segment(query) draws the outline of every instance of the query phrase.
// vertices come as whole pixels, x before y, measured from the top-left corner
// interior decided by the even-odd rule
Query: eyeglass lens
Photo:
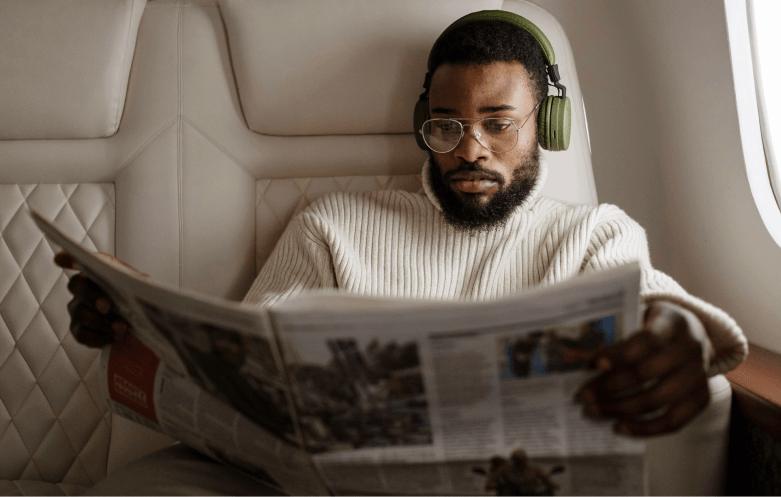
[[[511,120],[503,118],[487,118],[463,125],[460,121],[451,119],[432,119],[425,122],[421,131],[427,144],[434,152],[443,153],[453,150],[462,138],[462,134],[470,132],[463,127],[471,127],[475,136],[480,143],[491,151],[500,153],[508,151],[515,147],[518,137],[518,129]]]

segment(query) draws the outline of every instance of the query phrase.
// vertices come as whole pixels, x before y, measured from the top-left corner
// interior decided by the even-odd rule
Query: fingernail
[[[95,307],[101,315],[105,315],[109,313],[112,307],[111,303],[109,299],[105,297],[99,297],[95,302]]]
[[[596,365],[596,367],[601,371],[608,371],[612,369],[612,365],[610,361],[605,357],[601,357],[597,360]]]
[[[126,335],[128,328],[128,324],[123,321],[115,321],[112,325],[112,331],[114,331],[114,340],[122,340]]]
[[[599,407],[595,404],[585,404],[583,410],[584,415],[590,418],[602,418],[601,413]]]

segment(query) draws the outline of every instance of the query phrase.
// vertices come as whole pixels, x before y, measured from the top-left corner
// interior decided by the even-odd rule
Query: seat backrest
[[[547,153],[549,175],[543,193],[569,202],[597,204],[583,103],[571,49],[561,26],[548,12],[525,0],[467,0],[364,2],[360,0],[278,2],[251,0],[219,0],[219,13],[206,10],[189,10],[187,29],[183,30],[183,79],[182,94],[188,143],[202,143],[189,160],[205,163],[198,171],[211,176],[197,192],[198,203],[189,215],[197,214],[201,244],[185,243],[190,248],[183,263],[185,285],[200,288],[240,296],[248,283],[234,275],[250,273],[251,264],[229,267],[231,261],[246,261],[244,251],[235,243],[253,229],[257,232],[255,270],[261,267],[290,218],[315,198],[329,191],[386,188],[420,189],[420,171],[425,155],[416,147],[412,127],[412,109],[422,89],[427,57],[434,41],[445,27],[462,15],[477,10],[502,8],[524,15],[543,29],[556,51],[559,68],[573,103],[572,141],[567,152]],[[215,36],[219,51],[213,49],[214,41],[201,33],[220,24],[224,23],[227,40],[222,42],[219,29]],[[257,181],[255,192],[246,191],[246,174]],[[255,203],[255,215],[236,215],[246,210],[250,199]],[[213,67],[233,68],[235,79]],[[224,261],[213,267],[217,253]]]
[[[315,198],[330,191],[387,188],[420,189],[420,171],[425,155],[415,146],[411,113],[422,87],[426,61],[432,42],[450,22],[473,10],[504,8],[524,15],[541,27],[554,45],[560,70],[573,102],[573,136],[568,152],[548,153],[549,173],[544,193],[571,202],[596,203],[582,102],[571,50],[560,25],[542,9],[524,0],[396,0],[389,2],[294,0],[156,0],[144,6],[144,0],[82,0],[65,4],[58,0],[30,0],[0,6],[0,218],[0,452],[4,453],[0,479],[35,479],[89,486],[124,458],[131,443],[144,439],[135,432],[121,436],[98,396],[96,354],[77,345],[67,331],[65,276],[50,263],[53,251],[32,226],[24,212],[29,206],[40,210],[85,242],[119,257],[162,282],[239,300],[243,296],[290,218]],[[21,19],[41,24],[34,32],[10,29]],[[70,15],[48,15],[56,9],[83,9]]]
[[[98,387],[99,354],[76,343],[68,331],[66,275],[51,263],[55,248],[45,241],[27,214],[29,208],[37,209],[91,248],[110,253],[115,251],[115,203],[114,172],[107,153],[121,121],[137,30],[146,0],[82,0],[78,2],[56,2],[36,0],[29,2],[8,2],[0,6],[0,207],[0,454],[0,480],[35,480],[56,483],[68,494],[98,481],[105,476],[112,420]]]

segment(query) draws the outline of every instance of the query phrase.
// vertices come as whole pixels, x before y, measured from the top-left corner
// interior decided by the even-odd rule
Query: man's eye
[[[483,125],[487,132],[496,133],[502,132],[506,130],[510,127],[510,123],[505,121],[501,121],[497,122],[484,122]]]
[[[451,123],[440,123],[437,125],[440,131],[449,133],[458,131],[459,130],[459,126],[455,123],[449,122]]]

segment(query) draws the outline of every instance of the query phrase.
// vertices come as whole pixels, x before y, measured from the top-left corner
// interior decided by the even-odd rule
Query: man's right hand
[[[82,273],[77,273],[70,278],[68,289],[74,296],[67,306],[71,319],[70,330],[78,342],[89,347],[102,347],[107,344],[123,339],[129,329],[127,321],[120,316],[116,306],[110,298],[90,279]],[[54,260],[57,265],[65,269],[78,270],[78,266],[69,253],[63,251],[56,254]],[[102,257],[110,258],[117,262],[121,262],[106,254],[100,253]]]

